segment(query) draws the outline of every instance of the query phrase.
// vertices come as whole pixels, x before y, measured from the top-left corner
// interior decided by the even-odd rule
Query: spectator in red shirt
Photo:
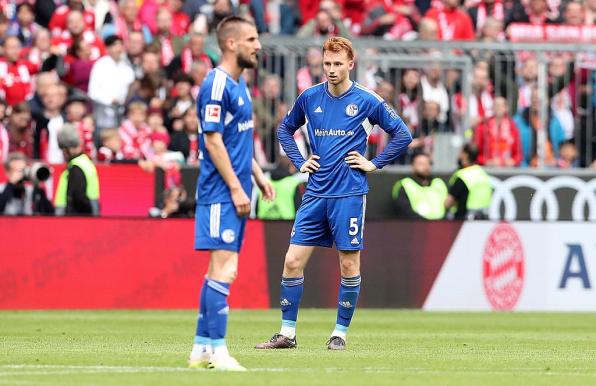
[[[119,131],[120,138],[123,144],[122,151],[125,159],[137,160],[150,158],[152,154],[151,141],[151,128],[146,124],[147,112],[147,106],[141,102],[133,102],[128,106],[127,117],[121,125]]]
[[[86,30],[95,31],[95,17],[93,12],[85,10],[82,0],[68,0],[67,4],[59,6],[53,13],[49,23],[49,28],[53,36],[60,36],[67,28],[68,22],[67,20],[70,13],[75,11],[80,12],[83,18],[84,28]]]
[[[155,37],[156,42],[159,44],[161,56],[161,63],[163,67],[167,67],[177,55],[179,55],[184,45],[182,38],[172,34],[172,26],[173,21],[171,12],[165,8],[161,8],[157,13],[157,29]]]
[[[11,108],[11,112],[7,121],[7,128],[9,139],[9,147],[8,152],[19,152],[25,154],[28,158],[33,159],[34,157],[34,133],[29,105],[25,102],[21,102]]]
[[[81,140],[82,150],[91,160],[95,160],[97,155],[96,148],[94,142],[94,132],[95,128],[92,116],[88,113],[87,100],[82,94],[76,94],[70,97],[69,97],[64,108],[66,115],[66,122],[71,124],[78,130]]]
[[[124,156],[121,150],[122,146],[122,142],[119,135],[118,129],[108,128],[101,131],[100,137],[102,145],[98,150],[97,159],[100,162],[109,162],[117,160],[123,160]]]
[[[173,35],[178,36],[183,36],[187,34],[189,29],[190,23],[190,19],[188,15],[182,11],[183,4],[184,6],[184,1],[180,0],[169,0],[168,2],[169,8],[172,14],[173,23],[171,31]]]
[[[362,24],[361,35],[372,35],[394,40],[409,40],[415,36],[414,31],[414,19],[413,17],[416,13],[413,2],[389,2],[382,0],[371,0],[367,6],[367,11]]]
[[[516,167],[520,165],[522,158],[520,135],[519,131],[513,120],[508,113],[507,100],[502,97],[496,97],[494,103],[494,116],[478,126],[475,131],[474,136],[474,141],[478,148],[478,155],[477,162],[481,165],[503,167]]]
[[[31,96],[31,89],[32,75],[37,71],[37,67],[30,62],[20,59],[21,44],[19,39],[15,36],[10,36],[5,39],[3,47],[4,49],[4,58],[0,58],[0,96],[4,98],[8,104],[12,106],[24,101]]]
[[[91,45],[91,52],[90,59],[96,60],[105,54],[105,47],[103,42],[93,30],[86,30],[83,12],[72,10],[68,13],[67,20],[67,30],[63,31],[59,36],[55,36],[52,40],[52,45],[57,46],[62,55],[66,56],[75,39],[79,38],[84,40]]]
[[[436,21],[439,27],[439,39],[444,41],[461,40],[473,40],[475,36],[473,25],[469,15],[466,12],[459,8],[459,0],[442,0],[443,5],[442,9],[433,8],[429,9],[425,16]]]
[[[470,16],[477,35],[479,35],[483,29],[486,23],[488,18],[492,18],[501,22],[504,22],[505,18],[505,7],[502,0],[481,0],[477,6],[469,8],[468,12]]]

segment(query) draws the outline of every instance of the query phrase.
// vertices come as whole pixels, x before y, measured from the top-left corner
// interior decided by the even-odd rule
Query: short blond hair
[[[354,59],[354,50],[352,44],[348,39],[341,37],[331,37],[324,43],[323,48],[323,55],[327,51],[338,53],[342,51],[345,51],[350,61]]]

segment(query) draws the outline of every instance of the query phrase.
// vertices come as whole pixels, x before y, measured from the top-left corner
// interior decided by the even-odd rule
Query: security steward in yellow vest
[[[97,172],[95,166],[88,156],[82,152],[81,141],[77,130],[72,124],[65,124],[59,131],[57,135],[58,143],[59,147],[63,150],[64,156],[68,162],[67,167],[60,177],[55,198],[56,215],[91,215],[95,216],[99,215],[99,182]]]
[[[276,194],[275,200],[271,201],[265,201],[259,190],[259,198],[257,204],[257,218],[267,220],[291,220],[295,219],[297,209],[300,205],[302,195],[299,187],[305,183],[305,179],[298,174],[296,169],[286,156],[280,156],[277,168],[271,171],[270,180],[275,190]]]
[[[412,160],[412,170],[413,176],[404,178],[395,183],[392,189],[392,196],[396,213],[399,218],[412,219],[417,219],[436,220],[444,218],[445,213],[444,202],[447,196],[447,188],[444,182],[439,178],[432,178],[431,173],[431,160],[428,154],[420,152],[413,155]]]
[[[449,183],[449,193],[445,202],[445,208],[451,211],[450,215],[455,219],[460,220],[487,219],[493,191],[489,176],[476,162],[478,154],[478,150],[475,144],[470,143],[465,145],[460,152],[458,159],[458,164],[460,168],[451,176]]]

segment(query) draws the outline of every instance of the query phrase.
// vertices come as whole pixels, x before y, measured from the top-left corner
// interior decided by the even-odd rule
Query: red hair
[[[324,43],[323,48],[323,55],[327,51],[338,53],[342,51],[345,51],[350,61],[354,59],[354,50],[352,44],[348,39],[341,37],[331,37]]]

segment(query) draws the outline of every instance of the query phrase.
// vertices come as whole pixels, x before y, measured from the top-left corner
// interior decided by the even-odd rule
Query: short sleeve
[[[226,75],[220,71],[216,71],[212,82],[205,82],[201,88],[200,93],[199,102],[197,105],[198,114],[200,118],[200,125],[202,132],[218,132],[223,133],[225,126],[225,119],[227,112],[226,107],[226,103],[228,96],[226,92]]]

